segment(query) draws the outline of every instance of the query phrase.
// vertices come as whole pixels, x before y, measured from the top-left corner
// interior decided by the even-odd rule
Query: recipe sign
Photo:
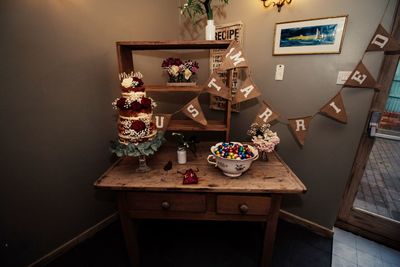
[[[217,40],[237,40],[243,46],[243,23],[240,21],[221,25],[216,25],[215,38]],[[223,57],[226,52],[226,49],[211,49],[210,52],[210,73],[212,73],[219,68],[223,60]],[[210,109],[217,110],[225,110],[226,106],[226,99],[214,95],[210,95]],[[231,91],[233,97],[237,90],[238,86],[239,74],[235,68],[232,73],[231,82]],[[223,80],[224,84],[226,81],[226,72],[218,72],[219,77]],[[239,103],[235,104],[232,104],[232,111],[239,112]]]

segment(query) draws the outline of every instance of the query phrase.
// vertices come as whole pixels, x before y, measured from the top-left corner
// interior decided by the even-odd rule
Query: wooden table
[[[271,260],[282,195],[285,194],[302,193],[306,191],[306,187],[276,153],[269,154],[269,161],[265,162],[258,160],[254,162],[249,170],[238,178],[233,179],[226,176],[217,168],[207,163],[206,158],[209,154],[210,143],[202,143],[198,149],[198,158],[189,155],[188,163],[184,165],[176,164],[176,147],[166,144],[159,151],[147,161],[152,170],[146,173],[134,173],[138,165],[136,158],[125,158],[120,160],[115,164],[100,178],[95,182],[95,186],[102,189],[115,190],[118,194],[118,208],[130,259],[133,266],[139,266],[140,261],[135,220],[140,219],[166,219],[197,220],[252,221],[267,222],[264,237],[264,246],[260,266],[268,266]],[[189,185],[182,185],[182,175],[176,174],[178,170],[183,172],[189,168],[198,169],[199,184]],[[173,169],[167,172],[162,169],[169,159],[173,162]]]

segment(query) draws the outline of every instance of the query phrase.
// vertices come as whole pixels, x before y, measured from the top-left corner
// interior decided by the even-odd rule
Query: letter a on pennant
[[[312,119],[312,115],[307,117],[289,119],[289,126],[293,134],[300,145],[303,146],[305,142],[305,140],[309,127],[310,123]]]
[[[366,51],[398,51],[400,50],[400,46],[392,36],[386,31],[382,25],[379,25],[375,33],[372,38],[371,42],[369,44]]]
[[[198,100],[198,97],[196,97],[187,104],[182,108],[182,113],[184,114],[188,117],[204,126],[208,125],[207,124],[207,121],[201,108],[200,104]]]
[[[171,114],[155,114],[154,118],[154,122],[156,126],[157,130],[162,131],[166,131],[166,130],[168,127],[170,120],[172,116]]]
[[[323,106],[320,110],[321,113],[342,123],[347,123],[347,116],[345,108],[342,97],[340,93],[338,93],[338,94],[328,101],[328,103]]]
[[[259,89],[254,83],[251,79],[252,78],[248,77],[237,90],[232,102],[234,104],[242,102],[250,99],[255,98],[261,95],[261,93]]]
[[[208,92],[213,95],[219,96],[225,99],[231,99],[231,95],[230,90],[225,84],[216,72],[214,71],[211,75],[207,82],[204,86],[204,90]]]
[[[240,45],[238,41],[232,41],[226,51],[227,51],[219,68],[220,70],[224,71],[230,69],[237,68],[248,67],[247,62],[243,54],[243,50]]]
[[[258,124],[258,125],[262,125],[267,124],[275,120],[279,117],[279,115],[278,113],[273,111],[265,102],[261,102],[261,107],[255,118],[254,122]]]
[[[345,83],[344,86],[352,87],[371,88],[379,89],[375,80],[373,77],[363,64],[364,63],[360,62],[355,69],[351,74]]]

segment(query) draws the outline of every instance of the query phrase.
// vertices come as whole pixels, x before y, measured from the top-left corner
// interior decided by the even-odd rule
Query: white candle
[[[186,149],[178,149],[177,152],[178,163],[181,164],[185,164],[187,161],[187,154]]]

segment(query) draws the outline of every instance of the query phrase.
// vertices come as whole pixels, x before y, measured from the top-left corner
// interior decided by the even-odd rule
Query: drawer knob
[[[161,208],[164,210],[168,210],[170,207],[170,203],[167,201],[163,201],[161,204]]]
[[[242,214],[246,214],[247,213],[249,209],[247,205],[245,204],[241,204],[239,207],[239,209]]]

